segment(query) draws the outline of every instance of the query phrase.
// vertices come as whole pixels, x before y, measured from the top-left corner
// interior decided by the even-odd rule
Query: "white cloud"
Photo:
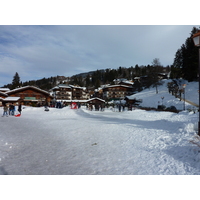
[[[173,63],[174,56],[176,52],[189,36],[193,26],[0,26],[0,69],[2,73],[10,74],[11,80],[16,70],[21,77],[22,81],[52,76],[61,75],[70,76],[79,73],[93,70],[111,68],[116,68],[120,66],[128,67],[137,65],[146,65],[150,64],[154,58],[159,58],[161,63],[165,66]],[[11,81],[9,80],[5,85]]]

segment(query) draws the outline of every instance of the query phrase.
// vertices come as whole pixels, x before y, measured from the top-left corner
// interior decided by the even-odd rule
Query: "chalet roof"
[[[124,83],[125,84],[133,85],[135,83],[131,81],[126,80],[128,81],[123,81],[119,82],[120,85]]]
[[[0,91],[0,96],[8,97],[6,96],[9,96],[5,93]]]
[[[86,100],[77,100],[76,98],[76,100],[62,99],[56,99],[56,102],[65,102],[69,103],[74,102],[86,103],[88,101]]]
[[[89,102],[93,100],[98,100],[104,102],[106,101],[97,97],[94,97],[94,98],[86,100],[70,100],[58,99],[55,101],[71,102],[69,103],[74,102],[86,103]]]
[[[52,91],[54,89],[64,88],[68,88],[71,89],[72,88],[81,89],[85,90],[86,88],[85,87],[81,87],[72,85],[60,84],[58,85],[53,88],[52,87]]]
[[[5,101],[13,101],[14,102],[19,100],[21,98],[19,97],[8,97],[2,100]]]
[[[26,86],[18,88],[17,88],[9,91],[5,93],[9,95],[16,92],[21,91],[28,89],[33,89],[46,94],[50,95],[49,92],[46,91],[34,86]]]
[[[136,99],[134,95],[134,94],[130,96],[126,96],[125,99],[133,100]]]
[[[72,88],[68,85],[64,84],[60,84],[57,86],[55,87],[62,88]]]
[[[125,83],[134,84],[134,81],[128,80],[126,81],[122,81]]]
[[[1,93],[2,92],[6,92],[10,90],[9,88],[0,88]]]
[[[77,86],[72,85],[68,85],[73,88],[85,90],[87,88],[83,87]]]
[[[120,87],[133,88],[131,86],[123,85],[109,85],[111,86],[107,86],[102,89],[108,88],[115,87]]]
[[[119,81],[117,82],[126,81],[128,80],[125,78],[119,78],[117,79],[112,80],[115,81]]]
[[[104,102],[106,101],[97,97],[95,97],[86,101],[88,102],[94,100],[98,100]]]
[[[68,85],[64,84],[59,84],[61,85],[58,85],[52,88],[51,91],[56,90],[54,89],[66,88],[70,89],[72,88]]]

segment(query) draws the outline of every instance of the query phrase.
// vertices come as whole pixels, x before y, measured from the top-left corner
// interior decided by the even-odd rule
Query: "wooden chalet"
[[[57,100],[61,101],[66,100],[71,100],[72,98],[72,91],[71,87],[65,84],[61,84],[57,86],[53,88],[52,87],[53,95],[54,99]]]
[[[36,104],[45,105],[50,103],[50,102],[53,98],[54,97],[50,96],[49,92],[46,91],[41,89],[34,86],[24,86],[26,87],[22,87],[12,90],[11,90],[5,93],[6,94],[10,97],[19,97],[18,101],[22,102],[25,105],[38,105]]]
[[[127,105],[128,104],[135,106],[139,106],[140,103],[142,103],[142,99],[136,99],[135,97],[131,96],[126,96],[128,97],[125,97],[124,101],[125,99]]]
[[[93,105],[98,104],[100,105],[105,103],[105,100],[95,97],[96,98],[94,98],[87,100],[86,99],[86,103],[93,104]]]
[[[0,98],[4,99],[5,98],[9,96],[5,93],[4,92],[0,92]]]
[[[103,97],[104,99],[113,100],[118,100],[124,98],[126,96],[132,95],[133,93],[133,88],[132,86],[122,85],[109,85],[111,86],[107,86],[103,88]]]
[[[76,86],[70,85],[72,89],[72,98],[75,100],[83,100],[87,98],[87,93],[84,89],[83,87]]]
[[[123,85],[133,87],[134,83],[135,82],[129,81],[121,81],[117,84],[119,85]]]
[[[0,106],[2,106],[2,102],[5,101],[3,100],[9,96],[3,92],[0,92]]]
[[[52,89],[54,100],[58,101],[62,101],[67,102],[69,100],[84,100],[89,98],[89,94],[88,93],[85,89],[86,88],[70,85],[65,84],[61,84],[53,88]]]
[[[3,93],[10,91],[10,89],[8,88],[0,88],[0,92],[4,92]]]

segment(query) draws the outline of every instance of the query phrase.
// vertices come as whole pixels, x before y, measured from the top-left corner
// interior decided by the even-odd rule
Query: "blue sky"
[[[190,35],[193,26],[199,27],[199,25],[191,25],[199,21],[198,12],[188,13],[188,5],[182,4],[180,9],[179,3],[172,2],[173,7],[168,3],[164,4],[165,10],[159,8],[163,8],[163,5],[153,6],[158,1],[143,1],[134,4],[126,0],[123,3],[114,1],[106,1],[102,0],[99,4],[89,0],[83,1],[78,0],[66,3],[67,2],[59,0],[55,3],[44,0],[44,1],[35,0],[28,3],[22,0],[16,1],[6,1],[1,4],[2,9],[0,13],[0,87],[6,84],[11,83],[15,72],[18,72],[22,81],[34,80],[57,75],[71,76],[79,73],[108,68],[128,67],[137,65],[146,65],[151,64],[154,58],[159,58],[162,65],[164,66],[172,64],[176,52]],[[187,15],[185,15],[184,9],[187,9]],[[167,25],[169,24],[181,24],[179,25]],[[166,25],[156,25],[158,24],[168,24]],[[9,6],[12,2],[12,7]]]
[[[168,26],[154,25],[151,26],[141,25],[98,26],[77,25],[73,26],[69,25],[38,26],[6,25],[0,26],[0,63],[1,85],[6,84],[11,82],[15,72],[18,72],[22,81],[30,80],[59,75],[70,76],[80,73],[99,69],[116,68],[120,66],[127,67],[138,65],[150,65],[154,58],[159,58],[162,65],[164,66],[172,64],[177,49],[184,43],[186,38],[190,36],[193,25]]]
[[[174,25],[170,26],[164,25],[131,25],[127,26],[125,25],[113,26],[109,25],[105,26],[101,25],[94,26],[80,25],[54,25],[50,26],[16,25],[1,25],[0,28],[0,86],[11,82],[15,72],[18,72],[22,81],[24,81],[59,75],[70,76],[80,73],[100,69],[124,67],[128,67],[137,65],[146,65],[151,64],[154,58],[159,58],[162,65],[165,66],[172,64],[176,52],[190,35],[193,25],[182,25],[178,26]]]

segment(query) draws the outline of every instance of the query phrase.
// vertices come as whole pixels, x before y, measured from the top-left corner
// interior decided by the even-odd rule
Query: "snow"
[[[163,80],[162,83],[164,83],[160,86],[158,86],[158,94],[156,94],[156,88],[152,88],[143,90],[143,91],[130,96],[133,100],[134,98],[139,99],[143,99],[143,101],[140,105],[144,107],[152,107],[157,108],[158,104],[162,105],[162,97],[164,97],[163,101],[163,105],[164,105],[167,107],[174,106],[179,110],[183,110],[184,106],[184,102],[182,100],[181,102],[179,98],[176,98],[170,94],[169,93],[167,88],[167,84],[168,82],[172,82],[172,80]],[[198,82],[193,82],[181,81],[186,84],[185,93],[185,99],[190,101],[196,104],[200,104],[199,103]],[[186,109],[191,109],[195,108],[194,106],[186,102],[185,103]],[[183,95],[182,98],[184,97]]]
[[[200,151],[199,147],[189,142],[195,139],[197,129],[198,113],[190,112],[187,109],[192,106],[186,103],[186,110],[179,113],[148,111],[137,109],[130,111],[119,112],[115,109],[108,108],[103,111],[89,111],[83,106],[77,110],[73,110],[68,107],[62,109],[50,108],[50,111],[44,111],[44,108],[24,107],[21,117],[0,117],[0,175],[107,175],[200,175]],[[133,197],[139,197],[139,199],[191,199],[195,198],[198,185],[195,181],[194,176],[175,176],[179,179],[169,176],[153,176],[153,178],[146,176],[94,176],[87,176],[84,178],[81,176],[68,176],[64,180],[55,176],[44,176],[45,178],[38,178],[34,176],[20,176],[20,179],[1,178],[1,196],[7,196],[15,198],[19,195],[21,199],[27,199],[27,193],[31,194],[31,197],[38,198],[38,194],[42,197],[53,199],[57,198],[61,199],[69,195],[71,199],[79,199],[84,196],[88,199],[129,199]],[[168,94],[166,86],[168,79],[164,84],[158,87],[159,94],[156,94],[155,88],[148,89],[136,94],[137,98],[143,99],[142,105],[153,107],[152,104],[156,107],[162,96],[164,96],[163,104],[167,106],[175,105],[179,109],[183,109],[183,102]],[[189,100],[198,104],[198,82],[187,83],[186,90],[186,98]],[[33,188],[39,192],[35,193],[31,192]],[[3,113],[3,108],[0,106],[0,113]],[[22,195],[21,190],[27,191]]]
[[[16,117],[12,116],[0,118],[1,129],[0,134],[0,174],[23,175],[126,175],[200,175],[200,149],[195,145],[190,142],[196,134],[197,129],[198,113],[186,111],[178,112],[180,113],[148,111],[137,109],[130,111],[119,112],[110,108],[105,109],[105,111],[90,111],[82,106],[81,109],[75,110],[66,107],[62,109],[50,108],[50,111],[44,111],[44,108],[24,107],[21,117]],[[180,109],[184,103],[167,93],[167,89],[164,85],[159,87],[159,92],[157,95],[154,88],[146,90],[134,95],[143,100],[143,105],[155,105],[161,96],[165,97],[163,103],[165,106],[174,105]],[[194,92],[196,83],[190,83],[187,88],[190,93]],[[188,96],[192,98],[187,100],[195,100],[192,95]],[[3,109],[0,107],[0,112],[3,113]]]

